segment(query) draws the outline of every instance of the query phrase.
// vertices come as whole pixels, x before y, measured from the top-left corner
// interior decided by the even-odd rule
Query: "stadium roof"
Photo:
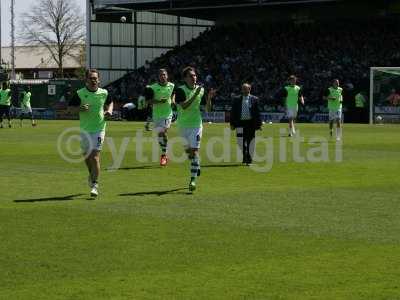
[[[340,2],[344,0],[213,0],[215,1],[207,0],[132,0],[92,0],[95,11],[114,10],[132,10],[139,11],[143,10],[156,11],[166,11],[171,12],[175,11],[192,10],[212,9],[229,8],[254,7],[261,6],[270,6],[314,3],[335,2]]]
[[[394,3],[400,3],[400,0],[370,0],[366,1],[360,0],[213,0],[116,0],[90,0],[92,5],[92,12],[98,16],[100,20],[110,20],[110,15],[119,16],[126,15],[136,11],[145,11],[160,12],[166,14],[196,18],[213,21],[217,21],[224,16],[246,17],[246,13],[250,13],[274,11],[293,11],[299,9],[310,8],[315,9],[316,16],[325,9],[329,10],[334,7],[335,12],[340,7],[341,14],[347,11],[351,8],[355,10],[368,7],[374,10],[380,10]]]

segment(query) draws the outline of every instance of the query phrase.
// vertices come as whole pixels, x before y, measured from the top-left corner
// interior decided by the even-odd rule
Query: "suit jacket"
[[[230,118],[230,125],[235,128],[243,126],[242,125],[241,117],[242,105],[242,100],[243,96],[241,94],[240,96],[234,97],[232,101],[231,111]],[[249,100],[250,106],[251,124],[254,130],[258,130],[261,129],[262,121],[261,122],[261,117],[258,105],[258,97],[251,95],[249,96]]]

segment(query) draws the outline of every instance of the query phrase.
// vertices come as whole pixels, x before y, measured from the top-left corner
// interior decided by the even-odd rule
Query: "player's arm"
[[[148,86],[147,86],[144,91],[144,96],[147,104],[152,105],[160,104],[162,102],[160,101],[156,101],[154,98],[154,92],[152,88]]]
[[[173,92],[171,96],[171,105],[175,105],[176,104],[175,101],[175,92]]]
[[[329,89],[326,89],[323,95],[323,99],[326,101],[331,100],[333,100],[329,97],[330,93]]]
[[[114,104],[111,98],[110,94],[108,94],[106,101],[104,105],[104,115],[107,116],[111,116],[113,112],[113,108]]]
[[[190,98],[186,99],[186,96],[184,92],[181,88],[179,88],[176,90],[175,99],[176,103],[182,107],[183,109],[187,109],[194,101],[199,94],[202,88],[201,86],[197,87],[195,93]]]
[[[203,96],[202,100],[203,104],[205,100],[205,110],[206,112],[210,112],[212,109],[212,100],[215,96],[216,92],[216,89],[211,88],[206,95]]]
[[[27,92],[21,92],[20,95],[20,106],[21,108],[25,108],[25,101],[24,103],[25,97],[25,93]]]
[[[75,113],[87,111],[89,110],[89,106],[88,104],[84,105],[81,105],[81,100],[77,92],[76,92],[68,104],[68,111],[72,113]]]
[[[175,84],[171,83],[173,88],[172,90],[171,97],[171,105],[173,108],[176,104],[175,99],[175,95],[177,87]]]
[[[11,87],[8,92],[7,97],[9,97],[10,103],[12,107],[14,102],[13,99],[13,94],[11,90]]]
[[[177,107],[176,98],[175,100],[176,94],[177,89],[178,89],[176,85],[175,85],[171,95],[171,106],[174,111],[176,111]]]
[[[303,93],[301,88],[299,91],[299,94],[298,95],[300,103],[303,105],[304,105],[305,101],[304,103],[304,98]]]

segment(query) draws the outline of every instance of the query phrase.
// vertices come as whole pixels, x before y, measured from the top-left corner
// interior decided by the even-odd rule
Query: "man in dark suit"
[[[252,156],[254,152],[254,139],[256,130],[260,130],[262,125],[260,113],[258,106],[258,98],[250,94],[251,89],[251,85],[245,82],[242,86],[242,95],[233,98],[230,119],[230,125],[232,130],[236,130],[239,147],[241,148],[243,155],[243,163],[248,165],[252,163]]]

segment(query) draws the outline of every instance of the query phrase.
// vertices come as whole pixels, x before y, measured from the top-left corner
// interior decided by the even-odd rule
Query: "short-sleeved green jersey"
[[[31,102],[31,92],[27,91],[29,92],[23,92],[23,98],[21,104],[21,108],[26,108],[31,107],[30,100]]]
[[[364,96],[360,93],[358,93],[355,97],[355,107],[360,108],[364,108],[366,104],[366,101]]]
[[[144,96],[140,95],[142,96],[139,96],[137,101],[138,105],[138,109],[141,110],[145,109],[146,107],[147,109],[147,104]]]
[[[153,90],[154,95],[153,98],[156,102],[162,99],[167,99],[166,103],[157,103],[153,104],[153,120],[156,121],[162,119],[171,118],[173,113],[171,105],[172,101],[172,96],[174,89],[174,84],[169,82],[164,85],[157,83],[155,83],[147,87]]]
[[[9,89],[1,89],[0,92],[0,105],[4,105],[9,106],[11,105],[11,90]]]
[[[106,102],[108,95],[108,91],[104,89],[98,88],[96,92],[89,91],[86,87],[76,91],[81,101],[81,106],[87,104],[89,105],[89,111],[79,112],[80,120],[80,126],[81,130],[89,133],[93,133],[105,130],[106,124],[104,114],[104,106]]]
[[[194,100],[190,106],[185,109],[178,105],[178,109],[177,126],[180,128],[198,128],[202,127],[202,117],[200,107],[201,101],[204,94],[204,88],[201,88],[201,90]],[[178,88],[184,91],[186,99],[190,99],[194,94],[197,88],[197,86],[191,90],[187,85],[183,85]]]
[[[331,87],[327,90],[329,90],[328,101],[328,107],[329,111],[338,111],[342,109],[342,102],[343,98],[342,94],[343,90],[341,87],[333,88],[335,87]]]
[[[290,109],[298,109],[298,102],[299,98],[300,86],[296,85],[293,86],[289,85],[285,87],[285,88],[287,92],[286,103],[286,107]]]

